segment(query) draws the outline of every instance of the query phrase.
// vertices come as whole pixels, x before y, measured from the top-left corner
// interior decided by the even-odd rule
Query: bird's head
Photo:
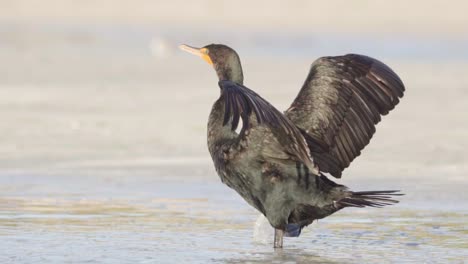
[[[213,66],[218,76],[219,80],[227,80],[235,82],[241,84],[243,83],[243,74],[240,59],[236,51],[229,47],[225,45],[219,44],[211,44],[201,48],[197,48],[186,45],[180,45],[179,47],[183,50],[200,57],[204,60],[209,64]]]

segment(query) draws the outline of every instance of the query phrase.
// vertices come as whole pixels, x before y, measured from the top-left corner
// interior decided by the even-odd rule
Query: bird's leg
[[[283,246],[283,239],[284,231],[280,229],[276,229],[275,227],[274,240],[274,248],[282,248]]]

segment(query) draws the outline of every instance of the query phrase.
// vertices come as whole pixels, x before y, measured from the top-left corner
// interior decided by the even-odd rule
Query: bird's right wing
[[[284,114],[301,129],[310,147],[311,154],[322,172],[328,172],[339,179],[343,170],[359,155],[361,151],[369,142],[375,131],[375,125],[381,120],[381,116],[386,114],[393,109],[403,95],[405,88],[399,77],[387,66],[381,62],[369,57],[353,54],[342,56],[320,58],[313,63],[308,76],[301,90],[289,109]]]
[[[250,143],[258,146],[249,146],[252,147],[261,147],[261,154],[265,157],[281,160],[289,159],[303,163],[310,171],[317,174],[318,170],[315,165],[311,157],[307,143],[300,130],[288,119],[284,115],[271,105],[267,101],[251,90],[244,86],[230,81],[220,81],[219,84],[222,92],[222,96],[225,104],[223,126],[230,125],[234,132],[242,119],[241,139],[247,140],[258,137]]]

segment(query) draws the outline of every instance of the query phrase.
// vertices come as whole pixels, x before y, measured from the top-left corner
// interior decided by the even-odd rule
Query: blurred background
[[[467,232],[468,112],[468,4],[464,1],[254,1],[160,1],[98,0],[94,1],[52,0],[0,0],[0,219],[0,259],[2,263],[62,262],[154,262],[161,263],[182,262],[324,262],[328,263],[397,262],[463,262],[468,256]],[[251,237],[257,213],[220,182],[212,166],[206,146],[206,122],[212,104],[219,95],[216,75],[209,65],[176,49],[182,43],[200,47],[212,43],[228,44],[238,52],[243,63],[245,83],[281,110],[286,109],[299,91],[311,63],[320,56],[359,53],[374,57],[386,63],[401,77],[407,89],[404,99],[379,125],[371,143],[345,172],[341,183],[356,189],[401,189],[407,194],[396,207],[378,210],[351,210],[323,220],[318,226],[313,224],[301,238],[285,242],[291,251],[276,253],[258,237]],[[335,250],[337,245],[346,252]]]

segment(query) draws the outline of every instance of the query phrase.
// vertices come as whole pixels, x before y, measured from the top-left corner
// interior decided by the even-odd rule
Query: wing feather
[[[308,76],[301,90],[289,109],[284,113],[292,122],[299,127],[307,140],[313,158],[322,172],[328,172],[339,179],[343,170],[360,154],[362,149],[367,145],[375,132],[375,125],[381,121],[381,115],[385,115],[397,105],[405,90],[402,80],[387,66],[378,60],[361,55],[350,54],[342,56],[320,58],[313,63]]]
[[[269,156],[274,155],[278,157],[289,157],[294,160],[303,162],[312,172],[319,173],[312,159],[308,145],[301,131],[288,119],[284,115],[271,105],[267,101],[251,90],[244,86],[230,81],[220,81],[219,83],[225,103],[225,108],[223,120],[223,125],[228,125],[231,121],[231,129],[236,130],[239,124],[240,118],[242,118],[242,131],[245,131],[255,125],[266,127],[269,132],[269,136],[273,136],[279,143],[277,151],[282,153],[270,153],[275,151],[267,146],[266,151]],[[246,137],[246,133],[241,133],[241,137]],[[255,117],[255,122],[252,122],[252,117]]]

